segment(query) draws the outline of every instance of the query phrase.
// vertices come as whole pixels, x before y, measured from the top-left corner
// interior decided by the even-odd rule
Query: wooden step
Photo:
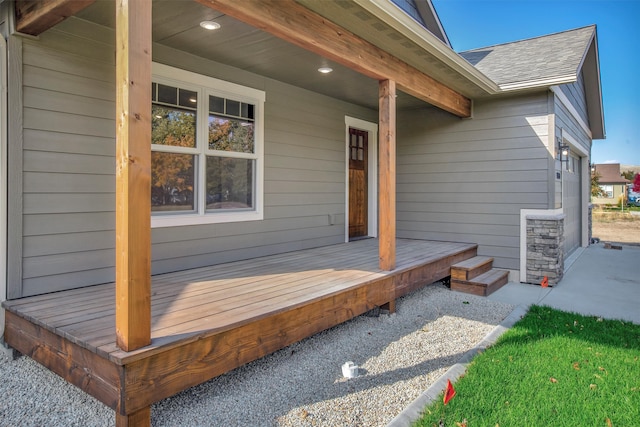
[[[451,279],[456,280],[467,281],[479,276],[484,273],[488,272],[492,268],[493,258],[484,256],[476,256],[452,265],[451,270]]]
[[[451,278],[451,290],[468,293],[481,296],[487,296],[499,289],[507,283],[508,283],[508,271],[492,269],[470,280],[459,280]]]

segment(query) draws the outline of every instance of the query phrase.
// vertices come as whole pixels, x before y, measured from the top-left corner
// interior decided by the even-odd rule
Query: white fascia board
[[[528,89],[541,88],[577,82],[577,74],[573,73],[571,74],[545,79],[533,80],[503,84],[499,85],[500,91],[505,92]]]
[[[596,86],[597,92],[597,104],[596,108],[599,110],[598,120],[600,121],[602,129],[602,139],[606,139],[606,132],[604,114],[601,78],[599,56],[597,37],[597,29],[595,28],[593,36],[587,49],[583,61],[586,60],[586,57],[593,46],[595,56],[594,60],[587,63],[582,63],[579,69],[582,70],[583,66],[587,67],[587,71],[592,71],[587,74],[595,75],[596,83],[594,84],[585,80],[585,85],[589,85],[590,89]],[[587,103],[590,104],[589,101],[591,97],[587,96]],[[600,137],[595,139],[601,139]]]
[[[472,82],[489,94],[495,94],[500,92],[499,86],[467,61],[425,28],[414,20],[401,9],[389,0],[352,0],[357,4],[384,22],[453,69],[460,72]]]

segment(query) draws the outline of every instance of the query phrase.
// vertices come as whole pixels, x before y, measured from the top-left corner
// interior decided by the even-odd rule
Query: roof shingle
[[[613,163],[609,164],[595,164],[595,171],[599,176],[598,180],[600,184],[625,184],[631,182],[625,178],[621,176],[620,167],[620,163]]]
[[[499,85],[508,85],[522,83],[551,80],[567,76],[576,76],[595,32],[595,25],[530,39],[461,52],[460,55]]]

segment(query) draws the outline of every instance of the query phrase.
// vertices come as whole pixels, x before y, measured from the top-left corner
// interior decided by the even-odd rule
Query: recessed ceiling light
[[[321,67],[317,69],[320,73],[327,74],[332,72],[333,70],[332,68],[328,67]]]
[[[200,26],[205,29],[210,30],[215,30],[220,28],[221,27],[219,23],[212,21],[202,21],[201,23],[200,21]]]

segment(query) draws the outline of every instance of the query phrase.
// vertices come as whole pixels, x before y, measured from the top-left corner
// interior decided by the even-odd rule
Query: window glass
[[[158,84],[158,88],[157,101],[163,103],[175,105],[178,105],[178,100],[177,95],[178,93],[177,88],[165,85]]]
[[[229,115],[239,117],[240,115],[240,102],[228,99],[226,101],[226,114]]]
[[[613,198],[613,185],[600,185],[600,187],[604,193],[604,197],[607,198]]]
[[[179,105],[183,107],[192,108],[197,108],[197,92],[183,89],[179,89]]]
[[[178,147],[196,147],[196,112],[158,105],[152,105],[152,144],[159,145],[166,145]]]
[[[210,96],[209,99],[209,111],[212,113],[217,113],[224,114],[224,105],[225,101],[224,98],[222,98],[214,96]]]
[[[254,123],[249,121],[229,118],[216,115],[209,115],[209,134],[208,143],[211,150],[238,152],[243,153],[254,153],[254,140],[255,134]]]
[[[255,160],[212,156],[207,156],[206,163],[206,210],[234,209],[250,209],[254,207],[253,193]]]
[[[196,155],[152,151],[151,156],[151,186],[152,212],[192,211],[195,209],[194,196],[194,167]]]
[[[160,64],[154,64],[154,80],[152,84],[152,130],[151,181],[152,227],[168,227],[242,221],[263,220],[263,134],[264,130],[262,109],[266,95],[261,91]]]

